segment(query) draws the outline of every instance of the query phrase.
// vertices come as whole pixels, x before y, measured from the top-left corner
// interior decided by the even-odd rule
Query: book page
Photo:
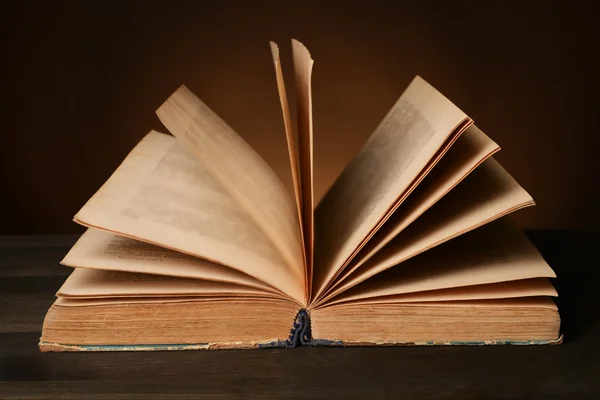
[[[460,287],[399,294],[394,294],[372,297],[363,297],[368,295],[367,290],[359,292],[354,289],[360,289],[361,285],[357,286],[326,303],[325,307],[343,303],[354,304],[367,304],[372,305],[379,304],[425,302],[446,301],[498,299],[523,297],[544,296],[556,296],[558,295],[555,289],[547,278],[534,278],[528,279],[513,281]]]
[[[358,155],[354,157],[325,195],[315,210],[315,282],[312,296],[319,294],[336,273],[389,213],[391,209],[398,206],[398,200],[411,185],[421,176],[439,152],[458,129],[466,128],[465,123],[470,121],[467,116],[440,93],[420,77],[416,77],[372,134]]]
[[[545,277],[555,277],[555,273],[522,231],[517,228],[509,218],[504,217],[425,252],[402,263],[377,274],[341,294],[335,298],[353,299],[419,292],[467,286]]]
[[[82,268],[76,268],[58,291],[57,296],[75,298],[132,297],[157,297],[180,296],[201,296],[205,295],[231,297],[252,295],[266,297],[283,297],[259,289],[228,283],[194,279],[189,279],[156,275],[144,274],[116,271],[97,270]]]
[[[274,42],[270,42],[271,49],[276,76],[277,87],[282,111],[291,168],[298,218],[300,222],[300,231],[304,242],[303,249],[304,262],[306,265],[306,242],[304,238],[303,207],[301,182],[300,173],[300,164],[298,158],[298,152],[297,139],[294,133],[287,95],[281,63],[279,50],[278,46]],[[305,280],[306,294],[308,299],[310,286],[309,277],[309,273],[308,268],[305,274]]]
[[[191,152],[210,174],[240,206],[244,211],[275,245],[298,282],[299,290],[304,291],[305,272],[302,241],[296,206],[280,179],[263,159],[224,121],[185,86],[181,86],[157,109],[156,113],[160,120],[185,148]]]
[[[330,292],[338,294],[370,277],[407,260],[440,244],[519,209],[534,204],[533,199],[493,158],[489,158],[452,190],[413,223],[368,260],[349,269],[345,279],[340,281]]]
[[[54,304],[69,307],[80,307],[106,305],[153,304],[157,305],[178,303],[185,308],[185,304],[201,302],[207,303],[210,302],[238,301],[244,302],[259,299],[265,301],[271,301],[277,303],[281,303],[282,299],[274,297],[265,297],[259,294],[243,294],[211,295],[207,294],[202,296],[188,295],[140,297],[136,296],[111,297],[100,297],[88,298],[61,296],[58,297]],[[297,305],[297,303],[285,298],[285,302]]]
[[[121,236],[100,230],[89,228],[79,239],[62,260],[60,264],[79,269],[84,268],[127,272],[197,279],[230,283],[273,292],[280,292],[271,286],[251,276],[232,268],[200,258],[130,238]]]
[[[427,176],[364,246],[361,250],[334,278],[333,285],[336,280],[340,280],[347,276],[352,267],[367,260],[382,248],[459,183],[480,164],[500,149],[498,145],[474,125],[470,125]]]
[[[489,308],[504,308],[508,309],[529,308],[540,308],[552,310],[558,310],[555,302],[548,296],[534,296],[530,297],[510,298],[495,299],[465,300],[432,302],[407,303],[402,305],[409,307],[411,306],[418,307],[442,307]]]
[[[107,181],[75,216],[75,220],[82,225],[112,232],[199,257],[234,268],[270,285],[304,303],[303,277],[298,275],[287,264],[274,244],[213,176],[171,136],[152,131],[137,145]]]
[[[313,185],[313,131],[311,81],[313,61],[308,50],[302,43],[293,39],[292,44],[293,58],[297,99],[297,115],[299,143],[299,154],[302,202],[302,222],[305,248],[308,288],[312,287],[313,251],[314,244]]]

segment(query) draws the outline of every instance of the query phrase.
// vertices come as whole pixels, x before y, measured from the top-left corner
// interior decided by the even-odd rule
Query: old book
[[[232,128],[185,86],[178,87],[156,111],[166,133],[149,132],[73,219],[88,228],[61,262],[74,269],[45,317],[40,344],[41,351],[85,351],[293,347],[303,345],[353,346],[359,345],[551,344],[561,342],[559,313],[553,299],[557,294],[549,279],[556,274],[507,214],[535,204],[532,198],[492,156],[500,149],[468,116],[421,77],[416,76],[318,204],[314,205],[313,188],[312,58],[302,43],[292,40],[292,48],[298,123],[292,123],[277,44],[271,47],[290,160],[294,190],[291,194],[275,172]]]

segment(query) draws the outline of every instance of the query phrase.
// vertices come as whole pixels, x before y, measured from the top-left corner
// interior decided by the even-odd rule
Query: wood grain
[[[309,348],[239,351],[235,350],[137,353],[39,353],[37,347],[43,317],[57,290],[70,270],[57,264],[77,237],[71,236],[0,237],[0,398],[15,399],[59,398],[64,399],[143,398],[192,399],[251,398],[399,398],[410,399],[433,398],[439,399],[456,398],[469,399],[492,398],[510,399],[525,398],[600,398],[600,356],[598,340],[600,333],[600,311],[596,288],[600,274],[593,256],[600,234],[594,233],[538,230],[527,232],[559,277],[555,282],[560,295],[559,304],[563,320],[564,344],[557,346],[342,348]]]

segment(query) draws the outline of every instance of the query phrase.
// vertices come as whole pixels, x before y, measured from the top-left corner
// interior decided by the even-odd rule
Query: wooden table
[[[553,346],[345,348],[307,348],[240,351],[236,350],[216,351],[92,353],[39,353],[37,347],[43,318],[58,289],[71,270],[57,264],[75,240],[76,236],[0,236],[0,398],[56,398],[79,399],[115,398],[283,398],[322,398],[385,397],[409,399],[433,398],[440,399],[455,398],[468,399],[495,398],[499,399],[534,398],[600,399],[600,266],[598,262],[599,234],[593,233],[537,230],[527,232],[559,277],[555,282],[560,295],[558,303],[563,319],[564,345]]]

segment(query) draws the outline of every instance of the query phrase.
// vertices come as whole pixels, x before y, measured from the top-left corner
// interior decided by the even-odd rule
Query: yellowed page
[[[441,301],[474,300],[495,299],[540,296],[556,296],[558,295],[555,289],[547,278],[534,278],[522,280],[469,286],[410,293],[385,295],[374,297],[362,297],[364,293],[358,293],[351,289],[347,292],[330,301],[324,306],[328,306],[341,303],[364,304],[374,305],[379,304],[420,302]],[[359,289],[359,285],[353,289]]]
[[[76,268],[58,291],[57,296],[80,298],[125,297],[133,297],[206,296],[223,296],[227,297],[252,295],[276,298],[284,298],[280,295],[258,289],[230,283],[145,274],[116,271],[96,270],[81,268]]]
[[[196,156],[198,161],[223,187],[244,211],[275,245],[283,257],[298,286],[292,292],[303,291],[302,302],[305,302],[304,286],[305,272],[302,241],[296,207],[285,187],[278,177],[263,159],[224,121],[185,86],[181,86],[157,109],[156,114],[171,133],[176,136],[182,145]]]
[[[402,294],[476,285],[545,277],[555,277],[555,273],[524,234],[509,219],[505,217],[458,237],[378,274],[342,293],[336,298],[353,299]]]
[[[208,295],[217,296],[256,295],[283,298],[270,292],[254,288],[228,283],[194,279],[189,279],[156,275],[125,272],[76,268],[67,279],[57,293],[58,296],[84,298],[121,297],[176,296],[199,296]]]
[[[75,307],[80,307],[104,305],[114,305],[143,304],[189,303],[200,302],[208,303],[208,302],[231,301],[243,302],[257,299],[269,301],[281,302],[283,299],[253,294],[240,295],[227,294],[229,295],[214,295],[192,296],[193,295],[138,297],[107,297],[91,298],[69,297],[59,296],[54,304],[62,306]],[[283,300],[297,305],[297,303],[287,299]]]
[[[449,139],[445,142],[437,153],[424,169],[396,201],[386,212],[384,216],[364,239],[351,255],[334,274],[325,285],[320,294],[316,297],[322,297],[324,293],[330,292],[331,286],[335,286],[339,280],[344,278],[337,278],[341,275],[345,277],[348,273],[348,268],[351,263],[369,242],[374,239],[375,234],[382,228],[389,219],[404,202],[412,192],[416,190],[419,184],[428,176],[430,172],[438,163],[455,142],[462,134],[473,122],[472,120],[466,120],[454,130]]]
[[[320,293],[331,279],[393,207],[398,206],[398,200],[403,194],[422,174],[456,130],[465,125],[468,117],[440,93],[420,77],[416,77],[372,134],[360,152],[344,170],[317,206],[315,212],[315,259],[313,295]]]
[[[350,274],[329,293],[339,293],[368,278],[442,243],[519,209],[534,204],[533,199],[510,175],[500,164],[492,158],[488,159],[438,202],[372,257],[364,262],[358,264],[349,270]]]
[[[313,251],[314,242],[313,187],[313,131],[311,81],[313,61],[307,48],[297,40],[292,40],[292,49],[295,77],[297,100],[297,116],[299,143],[299,156],[302,202],[302,221],[305,249],[308,287],[312,287]]]
[[[298,218],[300,222],[300,231],[304,242],[303,249],[303,254],[306,264],[306,244],[304,238],[302,190],[301,183],[298,157],[297,140],[294,134],[285,84],[282,69],[279,50],[278,46],[274,42],[270,42],[271,49],[276,76],[279,97],[282,110],[283,118],[290,161]],[[308,267],[305,276],[305,285],[307,299],[309,296],[309,289],[310,287]]]
[[[487,307],[510,308],[529,308],[531,307],[557,310],[557,306],[551,298],[547,296],[536,296],[532,297],[511,298],[499,299],[466,300],[451,301],[431,302],[424,302],[406,303],[405,306],[424,307]]]
[[[486,299],[460,300],[436,301],[420,301],[400,303],[389,302],[391,303],[376,305],[364,304],[368,308],[373,306],[372,310],[385,310],[385,307],[415,307],[415,311],[419,313],[416,308],[426,307],[473,308],[503,308],[509,311],[520,308],[541,308],[554,310],[558,309],[551,296],[534,296]],[[323,312],[339,309],[361,307],[363,306],[362,302],[357,301],[355,302],[344,302],[335,304],[325,307],[319,307],[313,310],[313,317]],[[312,318],[313,323],[318,318]],[[359,315],[363,315],[361,309]]]
[[[385,223],[369,241],[357,256],[353,258],[352,264],[356,265],[365,261],[376,253],[432,206],[459,183],[480,164],[500,150],[499,146],[479,129],[475,125],[471,125],[457,140],[432,171],[419,185],[416,189]]]
[[[80,237],[61,262],[61,264],[75,268],[97,269],[177,277],[198,279],[230,283],[273,292],[278,292],[275,288],[249,275],[229,267],[200,258],[137,240],[90,228]]]
[[[75,216],[75,220],[85,226],[106,230],[199,257],[231,267],[254,277],[284,292],[303,303],[305,297],[302,279],[286,263],[273,243],[211,174],[171,136],[152,131],[132,151],[108,180]]]

